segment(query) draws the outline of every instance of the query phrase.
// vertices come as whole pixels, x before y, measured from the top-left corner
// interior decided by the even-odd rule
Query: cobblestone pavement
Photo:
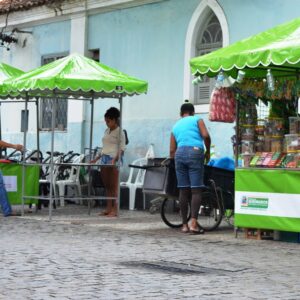
[[[119,218],[98,217],[96,208],[89,217],[85,206],[69,205],[53,212],[53,220],[49,223],[46,209],[34,214],[27,214],[23,217],[0,218],[1,234],[0,251],[1,255],[0,292],[0,299],[10,300],[21,299],[175,299],[300,299],[299,275],[300,271],[300,244],[267,241],[245,240],[242,233],[235,239],[232,229],[224,225],[220,230],[202,235],[183,234],[176,230],[169,229],[161,222],[159,214],[151,215],[147,212],[122,212]]]

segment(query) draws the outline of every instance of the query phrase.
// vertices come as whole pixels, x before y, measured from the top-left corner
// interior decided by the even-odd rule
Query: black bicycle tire
[[[181,222],[177,224],[172,223],[172,221],[167,218],[166,210],[165,212],[167,206],[168,200],[176,200],[173,198],[168,198],[168,197],[164,199],[161,206],[161,217],[164,223],[168,226],[172,228],[180,228],[182,226],[182,222]],[[187,219],[189,221],[191,217],[190,208],[190,203],[189,206],[188,212],[189,212]]]
[[[214,211],[220,210],[219,211],[219,215],[218,213],[217,218],[211,218],[214,222],[210,225],[208,226],[201,222],[201,216],[200,211],[201,213],[201,207],[199,211],[198,222],[199,226],[205,230],[206,231],[212,231],[216,229],[220,224],[222,220],[223,216],[223,210],[219,200],[215,195],[215,193],[211,190],[207,190],[209,191],[205,191],[202,195],[202,200],[206,199],[210,199],[205,203],[205,209],[209,211],[213,210]],[[204,200],[201,204],[203,208],[203,204]]]

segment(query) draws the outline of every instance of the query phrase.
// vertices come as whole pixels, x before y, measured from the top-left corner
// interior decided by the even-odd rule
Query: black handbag
[[[91,172],[92,186],[95,188],[103,188],[104,186],[104,184],[102,180],[101,173],[99,170],[93,169],[89,172]]]
[[[146,193],[156,194],[164,196],[173,196],[175,197],[179,195],[179,191],[177,187],[177,181],[175,169],[175,164],[173,159],[157,158],[152,159],[148,159],[145,177],[144,179],[143,192]]]

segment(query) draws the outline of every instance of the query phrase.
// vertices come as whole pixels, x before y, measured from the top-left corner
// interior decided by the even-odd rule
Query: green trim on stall
[[[300,232],[300,217],[298,218],[279,217],[271,216],[252,215],[248,214],[235,214],[234,219],[234,223],[236,227],[255,228],[267,229],[283,231],[296,232]]]
[[[268,170],[260,169],[235,169],[235,191],[261,192],[268,193],[300,194],[300,171],[295,170],[277,169]]]

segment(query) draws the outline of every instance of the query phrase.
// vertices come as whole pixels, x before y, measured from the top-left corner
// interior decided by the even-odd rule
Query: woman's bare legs
[[[110,188],[109,168],[110,167],[107,167],[103,166],[102,168],[101,166],[101,176],[105,189],[105,196],[107,197],[111,197]],[[108,215],[112,210],[112,201],[113,200],[109,199],[107,200],[106,201],[106,209],[103,214],[106,215]]]
[[[190,190],[192,190],[191,209],[191,217],[190,230],[194,232],[199,232],[200,229],[198,223],[197,224],[198,215],[200,207],[201,201],[201,189],[199,188],[193,188]]]
[[[179,193],[179,198],[181,213],[183,226],[182,224],[182,232],[188,232],[189,230],[187,217],[188,211],[188,206],[190,194],[190,188],[180,188]]]
[[[110,166],[106,166],[108,167],[102,167],[101,172],[101,174],[106,193],[106,197],[111,198],[116,198],[118,194],[118,169],[114,167]],[[115,216],[117,215],[118,209],[117,200],[108,199],[105,213],[108,216]]]
[[[112,206],[111,213],[107,216],[117,216],[118,212],[118,204],[117,200],[118,194],[118,178],[119,172],[117,168],[116,167],[112,167],[110,170],[110,184],[111,182],[110,191],[110,196],[116,198],[116,200],[112,200]]]

